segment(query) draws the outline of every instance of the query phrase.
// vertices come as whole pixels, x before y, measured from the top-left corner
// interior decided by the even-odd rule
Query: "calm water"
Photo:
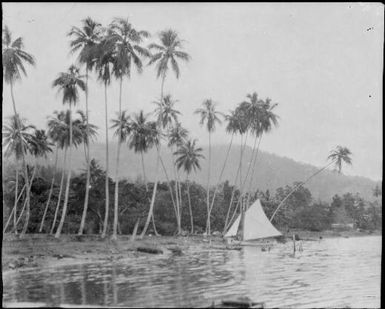
[[[372,237],[327,239],[320,241],[303,242],[303,252],[293,257],[291,243],[277,245],[271,251],[262,252],[260,248],[244,247],[242,251],[206,249],[199,247],[191,247],[186,255],[171,257],[151,255],[137,258],[133,261],[78,265],[42,270],[21,271],[14,277],[4,277],[3,302],[45,302],[53,305],[64,304],[76,304],[163,307],[182,307],[211,305],[211,301],[232,296],[247,296],[256,301],[263,301],[267,307],[291,307],[295,308],[338,307],[380,308],[381,256],[381,235]]]

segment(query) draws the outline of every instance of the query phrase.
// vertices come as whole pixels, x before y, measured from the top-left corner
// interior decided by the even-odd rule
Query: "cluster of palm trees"
[[[183,208],[181,181],[181,169],[185,172],[188,182],[190,174],[200,168],[200,159],[204,158],[201,148],[196,145],[197,141],[190,138],[188,130],[184,128],[179,120],[180,113],[175,106],[177,102],[170,94],[164,94],[165,80],[171,70],[178,79],[180,75],[179,61],[190,61],[190,57],[183,49],[183,42],[175,31],[170,29],[161,31],[158,36],[158,43],[152,43],[145,47],[143,42],[151,36],[147,31],[135,29],[127,19],[116,18],[106,27],[88,17],[82,21],[81,27],[72,27],[69,33],[71,53],[77,54],[76,65],[71,65],[67,71],[60,73],[51,85],[62,95],[62,103],[68,106],[68,110],[57,112],[48,121],[47,133],[26,124],[17,112],[14,94],[14,83],[21,78],[22,73],[26,75],[25,64],[35,65],[35,59],[25,51],[22,38],[12,39],[11,33],[6,25],[3,29],[3,44],[2,53],[4,81],[10,86],[14,114],[3,130],[3,142],[7,148],[6,155],[15,155],[16,160],[22,163],[25,196],[24,200],[26,217],[22,235],[27,231],[30,209],[30,188],[35,173],[30,177],[26,160],[27,154],[37,158],[44,156],[55,146],[55,170],[58,163],[58,151],[63,151],[63,162],[64,170],[61,176],[59,196],[50,233],[54,232],[61,202],[65,182],[64,198],[60,220],[55,233],[55,237],[60,237],[67,213],[72,168],[71,161],[73,147],[83,144],[86,164],[86,181],[84,205],[78,235],[83,234],[86,220],[89,199],[91,158],[89,144],[96,135],[97,127],[89,122],[89,76],[94,73],[104,89],[106,151],[105,178],[105,212],[102,237],[106,237],[109,218],[109,133],[108,96],[109,87],[114,80],[119,84],[119,99],[117,116],[110,120],[117,143],[112,239],[116,239],[117,235],[119,200],[119,167],[121,146],[126,145],[136,153],[141,155],[143,178],[148,191],[144,160],[144,155],[150,148],[155,148],[157,153],[156,174],[148,214],[140,237],[144,236],[152,219],[155,230],[154,211],[160,166],[166,176],[176,218],[178,233],[182,233],[181,215]],[[234,182],[234,188],[228,208],[224,231],[228,228],[238,212],[244,213],[250,201],[250,192],[255,174],[255,168],[260,144],[262,136],[278,124],[278,117],[273,111],[277,105],[268,98],[262,101],[254,91],[232,111],[226,115],[217,110],[217,104],[211,99],[204,100],[201,107],[194,112],[200,116],[200,123],[207,128],[209,139],[209,145],[207,171],[207,194],[206,203],[207,211],[206,234],[211,234],[211,215],[219,186],[211,187],[211,139],[217,125],[221,124],[224,119],[227,123],[226,130],[232,136],[217,183],[221,183],[234,136],[239,135],[241,142],[240,159]],[[122,107],[122,96],[123,82],[131,77],[133,66],[140,75],[144,67],[144,60],[150,66],[155,65],[156,77],[160,79],[160,97],[155,102],[154,119],[142,111],[130,115]],[[162,140],[167,140],[167,146],[172,151],[173,165],[173,175],[169,175],[161,156]],[[253,141],[253,148],[246,174],[243,175],[244,150],[250,137]],[[39,231],[43,232],[47,211],[50,203],[55,180],[53,177]],[[85,112],[77,111],[78,119],[72,115],[73,109],[81,100],[81,93],[85,94]],[[15,231],[17,231],[17,204],[23,193],[16,190],[13,214]],[[187,188],[188,204],[190,216],[190,231],[194,232],[193,216],[188,185]],[[236,197],[235,190],[237,185],[240,193]],[[340,162],[338,156],[333,158],[334,162]],[[16,170],[16,183],[20,172]],[[81,68],[85,73],[81,75]]]

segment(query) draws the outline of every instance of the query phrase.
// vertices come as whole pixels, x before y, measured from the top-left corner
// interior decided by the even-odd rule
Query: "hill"
[[[255,189],[275,191],[278,187],[289,185],[296,181],[303,181],[318,169],[318,167],[298,162],[291,159],[266,152],[260,150],[257,160],[255,178],[252,185]],[[373,199],[372,191],[377,182],[364,177],[352,176],[347,176],[327,169],[315,177],[305,186],[310,189],[315,200],[329,201],[334,194],[354,193],[358,192],[362,197],[369,200]],[[121,177],[130,179],[132,181],[142,177],[142,168],[139,154],[135,154],[126,147],[122,146],[119,172]],[[212,160],[211,183],[217,183],[227,149],[227,145],[217,145],[212,147]],[[227,165],[221,181],[228,180],[233,184],[239,162],[240,146],[236,145],[230,151]],[[156,153],[154,149],[144,155],[147,180],[154,180],[156,173]],[[91,157],[96,159],[101,166],[105,167],[105,151],[104,144],[96,143],[91,146]],[[80,172],[84,167],[84,157],[83,146],[74,151],[72,165],[75,172]],[[201,165],[202,169],[196,174],[191,175],[191,179],[197,181],[206,187],[207,181],[207,169],[206,160],[202,160]],[[161,153],[168,174],[172,178],[173,173],[170,149],[163,147]],[[110,177],[115,178],[116,144],[110,143]],[[245,158],[242,172],[245,176],[247,169],[247,163],[250,159],[252,151],[251,147],[247,147],[244,154]],[[160,165],[160,180],[166,180],[162,167]],[[46,162],[53,162],[53,155],[51,155]],[[207,157],[207,148],[204,148],[203,154]]]

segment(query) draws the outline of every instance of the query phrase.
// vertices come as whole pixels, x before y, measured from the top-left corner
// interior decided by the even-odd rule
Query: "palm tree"
[[[254,160],[252,159],[248,169],[247,174],[249,174],[251,163],[253,166],[251,176],[249,181],[248,192],[250,192],[252,181],[253,183],[256,161],[259,150],[260,143],[263,135],[271,131],[273,127],[278,127],[278,116],[273,112],[274,108],[278,105],[277,103],[271,104],[271,99],[266,98],[265,102],[261,100],[260,103],[262,106],[259,113],[256,113],[254,117],[250,120],[252,133],[255,135],[255,140],[253,150],[254,153],[256,142],[259,136],[259,139]],[[250,196],[248,193],[247,201],[247,205],[249,204]],[[254,116],[254,113],[250,113],[251,116]]]
[[[54,238],[59,238],[62,230],[66,214],[68,202],[70,181],[71,177],[71,173],[72,165],[71,167],[72,145],[73,141],[72,130],[72,117],[71,113],[72,105],[76,105],[79,99],[79,94],[78,89],[85,91],[86,86],[82,78],[84,77],[79,74],[79,70],[75,65],[71,65],[67,72],[62,72],[54,81],[52,85],[53,88],[58,88],[58,91],[62,93],[63,98],[62,100],[63,104],[69,104],[69,146],[69,162],[65,196],[62,216],[57,230]]]
[[[178,65],[177,59],[179,59],[187,62],[190,60],[190,56],[186,52],[182,51],[183,46],[182,41],[174,30],[169,29],[160,32],[159,36],[160,44],[153,43],[149,45],[149,50],[154,50],[157,52],[152,55],[150,60],[149,65],[156,63],[156,70],[157,78],[162,77],[161,86],[161,102],[163,98],[163,91],[164,83],[167,73],[169,69],[169,64],[170,62],[173,71],[178,79],[180,75],[179,63]]]
[[[176,122],[169,130],[168,135],[168,146],[170,149],[175,148],[175,149],[172,153],[172,157],[173,163],[174,173],[176,177],[176,183],[175,181],[176,186],[177,206],[177,215],[178,233],[180,234],[182,231],[181,225],[182,213],[182,198],[180,181],[179,172],[179,168],[177,171],[176,168],[175,152],[179,149],[187,139],[189,133],[187,129],[183,128],[180,122]],[[179,195],[179,200],[178,198]]]
[[[3,76],[6,83],[10,85],[14,114],[16,115],[17,113],[13,90],[13,86],[16,81],[21,79],[21,72],[26,76],[26,71],[24,65],[26,63],[34,66],[35,62],[34,57],[25,51],[23,50],[24,46],[23,38],[19,37],[12,42],[12,35],[8,27],[5,25],[3,29],[2,46],[2,54]]]
[[[60,111],[62,112],[55,111],[53,117],[48,118],[48,134],[51,138],[56,144],[59,149],[64,150],[63,160],[62,167],[62,173],[60,182],[58,198],[57,201],[53,220],[50,231],[50,234],[53,234],[56,225],[56,221],[61,200],[62,192],[64,181],[66,167],[67,151],[69,146],[70,140],[70,111],[68,110],[66,111]],[[82,141],[82,133],[79,127],[80,122],[76,120],[72,122],[72,142],[73,146],[77,147]],[[54,176],[53,176],[49,195],[52,195]],[[46,209],[49,204],[47,200]]]
[[[90,135],[88,123],[89,117],[88,96],[89,92],[88,85],[89,72],[95,67],[98,45],[100,42],[101,28],[101,24],[88,17],[83,19],[81,28],[76,27],[72,27],[67,36],[74,38],[70,41],[71,53],[79,52],[78,57],[78,61],[80,65],[85,65],[85,80],[86,88],[85,92],[86,100],[85,99],[86,107],[86,138]],[[86,159],[87,169],[86,187],[82,218],[78,234],[80,235],[83,233],[87,211],[89,198],[90,170],[90,157],[88,140],[86,143],[87,147]]]
[[[40,225],[39,232],[42,232],[47,212],[52,196],[56,173],[57,170],[58,156],[59,149],[67,149],[69,142],[69,111],[64,112],[64,111],[59,112],[55,111],[54,113],[54,117],[50,117],[48,121],[48,135],[51,140],[56,145],[54,169],[50,189],[43,216]],[[96,136],[96,126],[88,122],[84,113],[80,110],[76,112],[80,117],[80,119],[74,119],[72,125],[73,129],[73,144],[76,148],[80,143],[84,144],[86,158],[87,156],[87,150],[88,142]],[[58,208],[60,204],[62,188],[64,177],[66,150],[63,159],[63,170],[60,185],[59,196],[55,213],[54,223],[52,226],[52,232],[55,225]]]
[[[250,160],[245,177],[241,182],[240,191],[240,196],[238,200],[233,213],[229,222],[227,215],[224,231],[226,231],[236,214],[239,206],[241,206],[241,218],[243,219],[245,209],[249,203],[251,194],[249,193],[254,176],[256,163],[260,144],[263,133],[270,132],[273,127],[278,125],[278,116],[273,111],[277,104],[271,104],[271,101],[268,97],[265,101],[258,99],[258,93],[254,92],[247,95],[248,101],[244,101],[237,107],[244,116],[245,118],[244,122],[248,124],[248,128],[254,136],[254,144],[253,146]],[[248,189],[246,191],[246,184],[249,179]],[[244,201],[246,196],[247,194],[247,201]],[[229,209],[231,208],[231,203]]]
[[[210,186],[210,177],[211,155],[211,134],[215,131],[215,127],[216,123],[221,123],[219,116],[223,116],[223,114],[216,110],[216,103],[213,102],[212,99],[206,99],[202,104],[203,107],[196,110],[194,113],[200,115],[200,124],[203,125],[206,123],[206,127],[208,131],[209,135],[209,145],[208,168],[207,192],[207,216],[206,231],[209,236],[210,234],[210,192],[209,194]]]
[[[159,174],[158,175],[159,164],[161,159],[160,154],[160,146],[162,134],[161,131],[158,126],[158,122],[151,122],[148,124],[147,131],[147,143],[149,148],[156,146],[157,152],[156,175],[154,186],[154,187],[150,204],[150,208],[148,214],[145,224],[145,225],[142,231],[140,238],[143,238],[148,228],[151,218],[153,219],[153,212],[155,201],[156,194],[157,192],[158,178]]]
[[[5,25],[2,32],[2,54],[3,76],[5,83],[9,84],[15,119],[14,119],[17,130],[20,119],[18,117],[14,95],[13,86],[16,81],[21,79],[21,73],[27,76],[24,64],[25,63],[35,66],[35,62],[34,57],[25,51],[24,50],[24,45],[23,40],[20,36],[13,41],[12,39],[12,35],[8,27]],[[30,209],[30,196],[28,174],[25,158],[24,147],[20,146],[22,151],[19,158],[22,160],[22,166],[26,183],[26,197],[27,209]]]
[[[347,147],[338,146],[333,150],[331,151],[329,156],[327,157],[334,163],[338,173],[341,173],[342,165],[342,163],[350,164],[351,166],[352,162],[350,157],[352,153],[351,152]]]
[[[4,156],[7,157],[14,155],[17,162],[18,161],[22,160],[23,163],[26,197],[25,201],[27,205],[27,208],[29,208],[29,179],[27,167],[25,163],[25,155],[27,152],[33,137],[33,131],[35,127],[31,125],[27,125],[25,119],[20,119],[18,114],[10,117],[8,123],[3,126],[3,130],[2,134],[3,138],[3,146],[5,149]],[[19,199],[16,198],[13,210],[14,212],[14,218],[15,232],[17,223],[16,221],[17,211],[17,203]],[[21,191],[20,195],[23,193]],[[7,229],[5,227],[4,231]],[[18,184],[15,185],[18,187]]]
[[[115,240],[117,239],[118,212],[118,204],[119,182],[119,164],[120,152],[121,144],[126,141],[130,134],[131,130],[130,117],[126,115],[126,111],[118,112],[117,119],[112,120],[113,125],[112,126],[115,130],[114,135],[118,137],[118,145],[117,154],[116,169],[115,190],[114,213],[114,217],[113,232],[112,239]]]
[[[119,119],[122,119],[121,111],[122,91],[123,78],[126,77],[130,78],[132,64],[136,67],[138,73],[141,73],[143,65],[142,62],[141,57],[149,57],[150,55],[149,51],[141,46],[140,45],[145,38],[149,37],[149,33],[146,31],[138,31],[129,23],[127,19],[119,18],[115,18],[109,27],[106,42],[106,48],[111,50],[113,54],[113,65],[112,72],[119,81]],[[116,235],[117,213],[114,215],[114,237],[116,240]],[[118,197],[115,195],[115,205],[118,201]],[[118,141],[118,149],[120,147],[121,141]],[[118,205],[113,206],[117,212]],[[117,150],[117,156],[119,156],[119,149]],[[117,188],[114,194],[118,194]],[[116,179],[118,179],[118,174],[116,174]]]
[[[148,142],[148,126],[149,124],[147,120],[147,115],[144,114],[143,109],[138,113],[133,115],[133,118],[131,124],[131,132],[132,132],[129,144],[129,148],[134,150],[135,153],[140,153],[141,155],[142,171],[146,189],[148,192],[148,187],[147,183],[144,162],[144,153],[148,152],[149,147]]]
[[[105,185],[105,215],[102,236],[102,238],[105,238],[107,231],[108,226],[109,204],[109,164],[108,123],[108,112],[107,91],[107,87],[111,84],[112,67],[115,60],[113,51],[109,44],[108,37],[107,33],[105,33],[102,40],[98,46],[98,52],[97,57],[96,68],[98,75],[98,80],[102,82],[104,86],[105,115],[105,129],[106,137],[105,141],[106,145],[106,162]]]
[[[196,171],[197,168],[200,169],[199,159],[205,157],[201,153],[203,148],[196,148],[196,140],[190,140],[185,143],[184,142],[174,154],[179,157],[176,160],[178,171],[182,166],[187,175],[186,177],[187,189],[190,217],[191,231],[192,235],[194,231],[193,222],[193,215],[192,211],[190,193],[189,176],[192,170]]]
[[[226,132],[232,135],[231,136],[231,137],[229,145],[226,152],[225,158],[217,183],[218,184],[215,189],[210,207],[210,209],[212,209],[214,204],[216,195],[220,184],[222,179],[223,173],[226,166],[230,150],[232,146],[233,139],[235,134],[240,131],[241,126],[241,122],[236,111],[230,111],[229,115],[224,115],[225,119],[228,123],[226,127]],[[227,222],[228,215],[227,213],[226,222]]]
[[[155,101],[156,107],[154,111],[158,124],[161,129],[165,129],[166,131],[170,132],[174,124],[178,122],[178,117],[181,113],[173,107],[177,101],[172,99],[170,93],[158,101]],[[181,225],[180,223],[181,215],[180,211],[181,207],[181,200],[179,196],[179,189],[178,182],[179,176],[176,171],[175,166],[175,162],[173,158],[173,165],[175,181],[175,185],[176,205],[175,205],[177,220],[178,229],[178,233],[181,233]],[[172,153],[173,153],[172,149],[170,148]]]
[[[330,162],[313,174],[309,177],[303,182],[299,182],[285,197],[279,204],[276,209],[272,215],[270,219],[271,222],[279,209],[283,204],[295,191],[306,183],[311,179],[320,173],[331,165],[334,164],[338,171],[338,173],[341,173],[342,165],[342,163],[345,163],[351,165],[352,161],[350,156],[352,155],[351,151],[346,147],[341,146],[337,146],[336,148],[331,151],[329,157],[328,155],[328,160],[330,160]]]
[[[34,156],[35,160],[33,175],[31,181],[29,191],[31,188],[33,183],[33,179],[36,174],[37,170],[37,165],[38,159],[42,157],[47,158],[47,152],[53,152],[51,148],[52,144],[49,140],[44,130],[35,130],[30,141],[30,146],[28,149],[31,155]],[[26,231],[29,223],[30,215],[30,210],[27,206],[26,213],[26,217],[23,228],[22,233],[23,235]],[[23,212],[19,215],[21,216]]]

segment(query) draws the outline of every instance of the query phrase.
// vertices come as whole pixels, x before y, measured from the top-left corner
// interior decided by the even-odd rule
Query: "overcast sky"
[[[199,3],[130,3],[81,3],[3,3],[3,23],[7,24],[15,37],[22,36],[25,41],[25,50],[35,56],[37,64],[35,68],[28,68],[28,77],[15,87],[16,103],[21,114],[38,127],[45,127],[48,115],[63,108],[60,96],[50,87],[59,72],[65,71],[76,58],[69,54],[69,40],[66,35],[72,26],[80,26],[80,21],[88,16],[106,25],[115,17],[127,17],[136,29],[148,31],[153,35],[145,44],[156,41],[158,32],[167,28],[175,29],[185,41],[185,50],[193,57],[190,63],[181,65],[181,75],[178,81],[171,73],[165,82],[165,91],[178,100],[177,106],[183,114],[181,121],[201,145],[208,142],[207,133],[198,125],[198,116],[192,113],[208,97],[218,102],[218,109],[226,113],[244,99],[246,94],[256,91],[261,98],[269,97],[279,104],[275,111],[280,117],[280,126],[262,139],[261,149],[275,154],[318,166],[323,166],[330,150],[337,145],[348,146],[353,153],[353,166],[344,170],[345,174],[365,176],[377,180],[382,178],[382,93],[384,17],[382,4],[338,3],[321,4]],[[133,74],[131,80],[124,80],[123,107],[131,113],[142,109],[148,112],[154,108],[153,101],[159,97],[160,85],[153,67],[146,67],[142,75]],[[99,126],[99,141],[104,141],[104,113],[103,88],[93,76],[90,86],[90,121]],[[118,109],[118,88],[115,81],[109,89],[109,118],[113,117]],[[3,96],[3,118],[12,114],[9,87],[5,86]],[[212,139],[217,144],[228,143],[229,137],[220,126]],[[78,106],[83,110],[85,105],[83,96]]]

